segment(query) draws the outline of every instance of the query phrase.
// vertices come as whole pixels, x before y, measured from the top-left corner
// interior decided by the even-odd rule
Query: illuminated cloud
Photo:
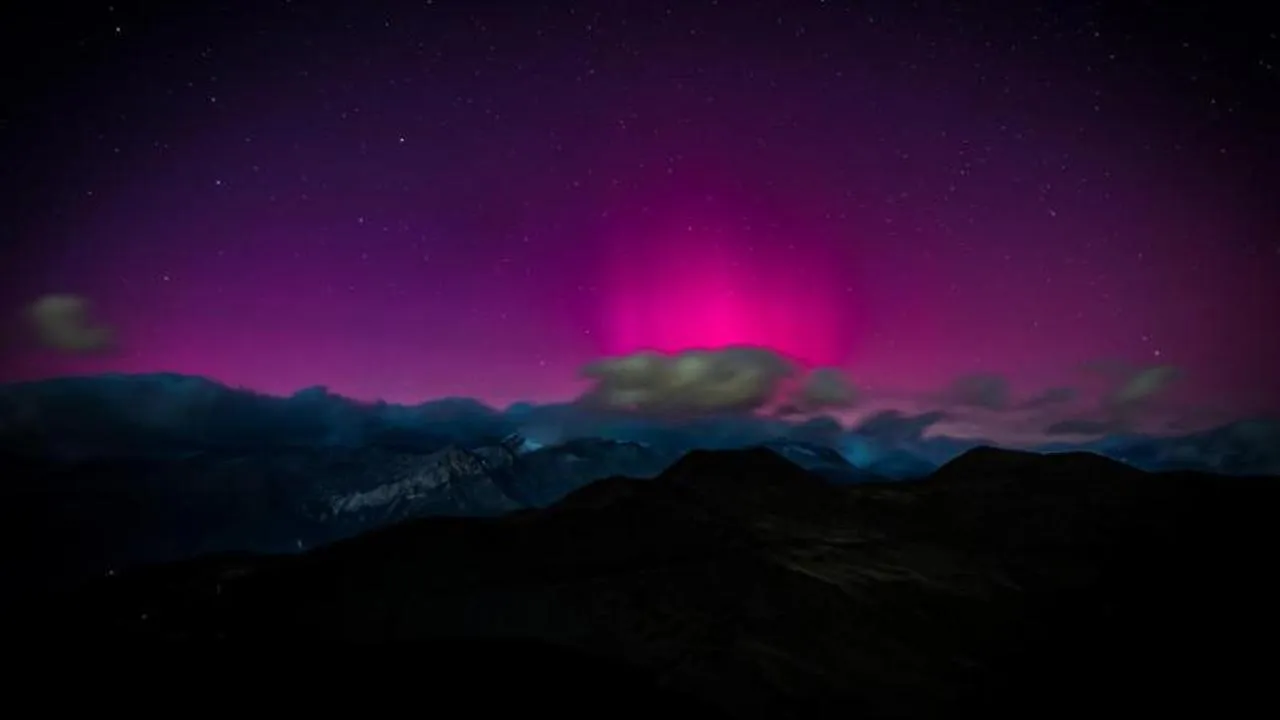
[[[796,374],[796,366],[779,354],[765,348],[739,346],[713,350],[692,350],[671,354],[644,351],[629,355],[599,360],[584,367],[581,373],[595,384],[579,399],[585,404],[606,409],[669,416],[684,416],[753,411],[764,407],[775,398],[783,380]]]
[[[40,297],[26,308],[26,314],[42,344],[48,347],[66,352],[81,353],[102,351],[111,347],[114,333],[110,327],[93,322],[89,310],[89,302],[81,296],[70,294],[51,294]]]
[[[645,351],[598,360],[583,368],[581,374],[595,383],[579,400],[580,404],[600,409],[656,416],[683,417],[750,412],[770,407],[779,416],[816,413],[853,407],[858,397],[856,388],[844,372],[836,368],[824,367],[803,373],[793,361],[773,350],[752,346],[731,346],[720,349],[698,349],[672,353]]]

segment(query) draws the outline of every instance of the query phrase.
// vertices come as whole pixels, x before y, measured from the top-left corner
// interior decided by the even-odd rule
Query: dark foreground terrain
[[[131,703],[177,692],[182,712],[222,701],[264,711],[272,707],[459,715],[498,710],[549,711],[561,716],[645,715],[679,709],[710,717],[942,718],[980,712],[989,717],[1077,717],[1083,714],[1197,712],[1226,717],[1266,704],[1276,635],[1272,520],[1280,497],[1280,479],[1150,474],[1089,454],[1036,455],[986,449],[970,451],[919,483],[835,486],[764,449],[690,454],[654,480],[601,480],[549,507],[496,518],[439,518],[410,522],[292,557],[218,557],[113,576],[29,610],[11,612],[10,650],[24,673],[58,677],[85,694],[95,682]]]

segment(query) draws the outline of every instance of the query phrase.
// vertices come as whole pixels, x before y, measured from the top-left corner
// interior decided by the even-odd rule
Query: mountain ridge
[[[1138,473],[1143,472],[1136,467],[1095,452],[1077,450],[1048,453],[1017,449],[1004,449],[989,445],[983,445],[966,451],[941,466],[926,478],[931,483],[947,482],[949,478],[972,478],[979,469],[987,478],[1029,472],[1034,475],[1043,475],[1049,473],[1060,476],[1072,476],[1078,479],[1106,473]]]
[[[116,575],[22,617],[23,631],[52,653],[85,646],[124,648],[143,643],[193,642],[212,648],[430,642],[434,638],[512,638],[554,643],[624,663],[733,717],[814,717],[829,712],[874,718],[941,717],[964,709],[1011,717],[1048,697],[1064,717],[1101,704],[1143,703],[1160,708],[1244,702],[1241,690],[1228,691],[1231,673],[1248,678],[1251,669],[1227,641],[1246,630],[1259,641],[1276,631],[1268,611],[1277,596],[1255,570],[1268,556],[1267,508],[1280,496],[1280,480],[1116,472],[1098,482],[1124,489],[1099,506],[1084,482],[1077,498],[1041,492],[1032,476],[991,495],[978,477],[941,494],[928,482],[835,486],[810,475],[811,487],[826,502],[771,503],[779,478],[806,472],[770,451],[704,452],[653,481],[609,478],[569,494],[561,503],[495,518],[421,518],[288,557],[228,556]],[[958,467],[1000,472],[1025,460],[982,451]],[[1189,583],[1187,567],[1214,569]]]

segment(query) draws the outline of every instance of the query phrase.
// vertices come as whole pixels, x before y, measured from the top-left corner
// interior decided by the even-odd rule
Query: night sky
[[[1280,410],[1280,208],[1275,191],[1280,174],[1280,28],[1225,4],[1171,13],[1163,3],[759,2],[226,2],[102,3],[73,12],[53,3],[7,29],[6,74],[0,130],[4,186],[0,302],[12,311],[0,368],[3,381],[111,371],[191,373],[279,395],[317,384],[353,398],[408,402],[467,395],[495,404],[568,400],[584,388],[578,371],[594,359],[637,351],[763,345],[805,364],[843,368],[865,397],[913,405],[966,376],[997,375],[1022,400],[1082,384],[1100,363],[1177,369],[1170,406],[1216,419]],[[39,346],[20,312],[47,294],[77,294],[112,334],[109,349],[79,353]]]

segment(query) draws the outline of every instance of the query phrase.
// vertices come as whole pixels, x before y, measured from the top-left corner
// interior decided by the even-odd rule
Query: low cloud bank
[[[762,396],[746,387],[761,380],[760,373],[711,381],[689,401],[677,401],[662,388],[718,373],[695,359],[695,369],[664,367],[668,377],[651,389],[636,380],[653,371],[640,365],[608,370],[609,382],[631,382],[591,391],[576,403],[518,404],[500,410],[468,398],[449,398],[412,406],[358,402],[316,387],[285,397],[268,396],[195,377],[175,375],[108,375],[0,385],[0,452],[39,453],[73,458],[256,450],[323,446],[357,448],[371,446],[426,453],[451,444],[474,447],[517,433],[543,445],[591,437],[642,442],[677,452],[700,448],[731,448],[781,440],[811,443],[834,448],[855,464],[888,477],[918,477],[976,444],[995,444],[981,438],[954,437],[944,431],[964,407],[916,412],[893,409],[870,411],[849,422],[824,414],[798,415],[742,411]],[[1097,419],[1081,416],[1071,431],[1112,433],[1061,442],[1021,446],[1047,450],[1080,449],[1098,451],[1148,469],[1193,469],[1244,474],[1280,474],[1280,422],[1264,420],[1234,423],[1196,433],[1166,437],[1130,432],[1113,415]],[[804,382],[776,388],[769,401],[809,410],[850,404],[849,389],[820,376],[806,392]],[[1026,412],[1027,401],[997,402],[1009,413]],[[627,403],[644,411],[617,406],[613,392],[625,393]],[[972,397],[990,399],[998,395],[981,391]]]

